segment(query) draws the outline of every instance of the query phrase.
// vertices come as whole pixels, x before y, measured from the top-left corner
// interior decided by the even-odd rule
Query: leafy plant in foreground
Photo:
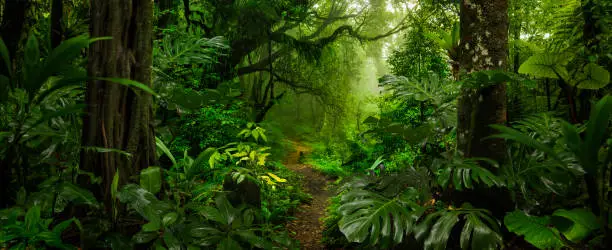
[[[502,237],[500,231],[500,223],[492,216],[488,210],[473,208],[470,204],[466,203],[459,208],[450,208],[427,215],[415,230],[415,237],[419,240],[424,242],[424,249],[429,249],[442,250],[447,248],[449,238],[454,227],[458,226],[459,223],[464,223],[460,236],[460,245],[462,249],[499,249],[502,245]]]
[[[33,248],[50,247],[61,249],[77,249],[74,246],[62,243],[62,233],[74,223],[80,228],[80,224],[78,220],[74,218],[60,222],[52,228],[49,228],[54,219],[45,219],[41,217],[41,208],[38,206],[33,206],[23,214],[23,210],[16,208],[8,209],[0,211],[0,247],[11,249],[29,249]]]

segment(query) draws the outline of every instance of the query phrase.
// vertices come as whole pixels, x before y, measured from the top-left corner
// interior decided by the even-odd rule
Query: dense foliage
[[[311,185],[319,185],[331,195],[322,223],[323,234],[312,236],[330,248],[365,249],[609,249],[612,245],[612,100],[610,78],[612,66],[612,2],[604,0],[300,0],[123,0],[119,1],[9,0],[0,3],[0,249],[305,249],[304,243],[290,227],[302,210],[315,209]],[[303,177],[299,168],[312,168],[330,182],[322,183]]]

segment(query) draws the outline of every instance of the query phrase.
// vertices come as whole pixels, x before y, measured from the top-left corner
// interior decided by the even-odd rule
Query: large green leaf
[[[499,223],[491,216],[489,211],[482,209],[478,209],[472,208],[470,204],[464,203],[461,208],[439,211],[428,215],[417,227],[415,231],[415,236],[417,240],[424,241],[424,249],[442,250],[447,248],[448,242],[454,228],[458,226],[461,222],[465,222],[462,229],[460,237],[460,244],[463,249],[499,249],[502,245],[503,241],[500,233]]]
[[[233,239],[230,237],[226,237],[218,244],[216,249],[219,250],[239,250],[243,249],[238,242]]]
[[[404,236],[408,235],[413,229],[417,221],[425,210],[409,200],[400,200],[400,198],[390,199],[369,191],[363,190],[354,190],[342,195],[343,204],[337,210],[343,215],[339,223],[340,230],[350,242],[355,242],[362,243],[369,237],[369,243],[376,246],[380,241],[384,242],[392,240],[394,244],[398,244],[402,242]],[[410,207],[405,207],[404,204],[414,204]],[[405,197],[405,199],[416,198],[414,197]]]
[[[86,189],[80,187],[69,182],[62,182],[58,187],[58,199],[63,199],[72,202],[76,204],[82,204],[87,205],[98,208],[99,204],[92,192]]]
[[[560,232],[555,228],[550,226],[552,223],[550,216],[539,217],[535,216],[531,216],[522,211],[514,211],[507,214],[504,218],[504,223],[509,231],[519,235],[524,236],[526,241],[540,249],[560,249],[565,246],[559,236]]]
[[[158,167],[149,167],[147,168],[142,170],[140,174],[140,186],[147,190],[148,191],[153,194],[156,194],[161,191],[162,182],[161,169]]]
[[[40,51],[38,42],[36,37],[32,34],[30,34],[25,46],[24,51],[23,66],[24,86],[23,86],[28,92],[32,96],[44,83],[44,81],[39,81],[37,82],[35,78],[38,76],[39,72],[38,73],[40,62]]]
[[[7,47],[3,40],[3,39],[0,38],[0,57],[2,58],[4,66],[5,66],[7,71],[10,74],[6,77],[11,78],[12,72],[12,65],[10,55]]]
[[[577,87],[583,89],[590,89],[595,90],[603,88],[609,84],[610,80],[610,73],[603,67],[599,65],[592,63],[588,63],[584,68],[582,73],[578,75],[576,83]]]
[[[570,240],[577,243],[581,241],[587,237],[596,230],[600,228],[601,226],[596,216],[591,212],[585,209],[579,208],[570,210],[560,209],[555,211],[552,216],[552,221],[555,226]]]
[[[528,74],[536,77],[543,78],[548,78],[557,79],[561,78],[567,81],[569,76],[566,68],[565,68],[571,58],[571,56],[565,53],[540,53],[532,56],[528,59],[521,65],[519,69],[519,73],[524,74]]]
[[[175,158],[171,152],[160,138],[156,137],[156,144],[158,151],[156,152],[160,152],[165,154],[171,161],[174,166],[175,164],[176,166],[177,162]]]

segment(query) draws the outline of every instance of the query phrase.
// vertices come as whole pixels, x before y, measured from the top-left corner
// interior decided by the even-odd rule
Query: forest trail
[[[311,195],[312,199],[310,203],[301,204],[294,216],[296,219],[287,223],[287,228],[290,232],[294,232],[293,238],[300,241],[301,245],[301,249],[315,250],[326,249],[324,244],[321,243],[323,228],[323,224],[319,219],[324,217],[326,208],[329,204],[328,200],[332,194],[327,188],[329,182],[327,178],[322,174],[313,169],[312,166],[300,163],[300,153],[306,154],[312,150],[308,147],[297,142],[293,142],[295,151],[288,155],[285,161],[285,165],[293,171],[304,176],[302,182],[305,191]]]

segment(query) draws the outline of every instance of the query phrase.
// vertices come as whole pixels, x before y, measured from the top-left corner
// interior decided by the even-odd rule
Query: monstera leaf
[[[474,188],[477,184],[485,185],[487,187],[492,187],[496,186],[500,187],[504,185],[501,179],[484,167],[480,166],[479,162],[485,162],[490,165],[497,166],[496,162],[482,158],[466,158],[456,157],[445,154],[445,159],[437,159],[432,162],[433,168],[438,170],[435,173],[438,184],[443,187],[447,187],[449,184],[453,184],[454,188],[458,190],[462,190],[465,188],[470,189]]]
[[[473,208],[469,203],[464,203],[461,208],[444,210],[430,214],[418,226],[415,231],[415,236],[417,240],[424,241],[424,249],[442,250],[447,248],[448,241],[453,229],[462,221],[465,221],[461,232],[460,243],[462,249],[500,249],[503,243],[498,222],[493,218],[488,210]]]
[[[362,243],[369,239],[370,245],[379,245],[388,246],[391,240],[395,244],[401,243],[405,236],[411,233],[416,225],[416,221],[420,218],[424,211],[424,209],[416,204],[412,199],[416,197],[414,189],[408,189],[404,194],[394,198],[388,198],[370,191],[358,189],[350,191],[342,196],[342,204],[337,210],[343,215],[339,223],[340,230],[350,242]]]

